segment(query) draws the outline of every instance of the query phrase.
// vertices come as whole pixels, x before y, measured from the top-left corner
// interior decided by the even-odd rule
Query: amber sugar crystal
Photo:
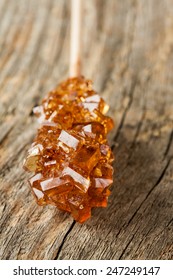
[[[32,191],[39,205],[51,204],[57,207],[61,210],[69,212],[75,220],[81,223],[88,219],[91,215],[91,208],[96,207],[106,207],[111,185],[113,180],[113,169],[111,165],[113,159],[113,155],[106,138],[107,134],[113,127],[113,122],[111,118],[105,115],[108,109],[107,105],[101,97],[93,90],[91,81],[84,79],[84,77],[72,78],[60,84],[52,91],[48,95],[43,101],[41,106],[34,108],[34,114],[38,117],[41,127],[28,153],[24,163],[24,168],[28,171],[34,174],[29,180]]]

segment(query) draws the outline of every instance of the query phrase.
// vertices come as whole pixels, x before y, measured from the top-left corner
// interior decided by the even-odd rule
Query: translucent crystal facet
[[[84,79],[83,76],[78,78],[72,78],[58,85],[57,88],[49,93],[40,106],[36,107],[33,111],[38,118],[41,125],[33,144],[29,150],[24,163],[24,169],[34,174],[29,180],[30,185],[34,196],[39,205],[51,204],[64,211],[70,212],[75,220],[82,223],[91,216],[91,209],[94,207],[106,207],[108,198],[110,191],[109,189],[113,181],[113,169],[111,165],[113,159],[113,155],[106,138],[107,134],[113,127],[113,122],[111,118],[105,115],[109,107],[99,95],[93,90],[91,81]]]

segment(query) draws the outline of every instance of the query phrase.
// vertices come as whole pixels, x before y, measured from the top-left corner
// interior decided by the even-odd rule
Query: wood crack
[[[138,123],[136,131],[131,145],[130,148],[132,151],[135,146],[136,142],[136,141],[140,133],[141,128],[145,118],[146,112],[146,111],[144,108],[140,121]],[[129,159],[131,157],[131,153],[130,155]]]
[[[134,236],[133,234],[131,238],[123,250],[121,254],[118,259],[121,260],[127,249],[132,241],[134,237]]]
[[[173,140],[173,129],[172,131],[169,138],[166,148],[164,154],[164,158],[163,159],[165,159],[165,158],[168,154]]]
[[[154,185],[150,190],[143,201],[141,202],[139,206],[134,213],[128,222],[126,226],[126,228],[127,228],[138,212],[139,210],[148,198],[153,191],[159,184],[162,180],[170,164],[171,160],[171,158],[170,158],[162,171],[159,177]]]
[[[124,223],[121,228],[118,232],[116,236],[116,239],[122,231],[122,230],[124,227],[127,228],[135,217],[138,212],[142,206],[148,198],[149,196],[153,191],[159,184],[162,180],[169,166],[172,159],[173,158],[170,158],[164,168],[159,177],[154,185],[150,190],[145,198],[140,204],[138,208],[136,210],[132,216],[129,220],[127,224]]]
[[[60,245],[57,253],[54,259],[54,260],[58,260],[60,254],[66,240],[69,234],[70,234],[74,227],[76,223],[74,220],[73,222],[68,230],[64,236],[64,237],[61,244]]]

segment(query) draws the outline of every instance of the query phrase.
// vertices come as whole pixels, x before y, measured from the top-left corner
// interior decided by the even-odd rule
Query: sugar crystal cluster
[[[34,174],[29,180],[32,191],[39,205],[51,204],[57,207],[61,210],[69,212],[77,222],[82,223],[91,216],[91,209],[94,207],[106,207],[108,198],[110,194],[109,188],[112,183],[113,171],[111,164],[113,160],[113,155],[106,138],[107,134],[113,127],[113,122],[111,118],[105,115],[108,109],[107,105],[101,97],[93,90],[91,81],[84,79],[84,77],[72,78],[58,85],[56,89],[50,92],[47,97],[43,100],[42,105],[34,108],[34,112],[41,124],[41,127],[28,153],[24,163],[24,168],[28,171]]]

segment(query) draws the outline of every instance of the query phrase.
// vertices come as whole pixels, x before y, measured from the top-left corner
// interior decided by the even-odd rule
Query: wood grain
[[[69,43],[69,19],[70,13],[68,0],[17,0],[0,0],[0,120],[0,168],[1,172],[0,239],[0,259],[173,259],[173,253],[173,138],[173,0],[127,0],[123,1],[113,0],[85,0],[85,15],[83,27],[83,72],[86,77],[94,80],[95,87],[110,105],[110,113],[117,124],[109,139],[116,158],[115,165],[115,178],[108,208],[94,210],[92,218],[82,225],[75,222],[68,215],[58,211],[53,207],[40,207],[36,205],[26,182],[28,175],[22,170],[22,162],[36,132],[37,123],[32,114],[32,108],[40,103],[45,94],[60,81],[68,77]]]

